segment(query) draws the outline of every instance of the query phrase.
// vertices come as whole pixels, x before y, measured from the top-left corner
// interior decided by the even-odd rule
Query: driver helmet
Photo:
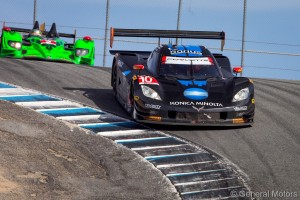
[[[194,67],[194,71],[199,72],[203,67],[204,66],[199,65],[195,65]]]
[[[30,32],[30,36],[37,36],[42,37],[42,32],[38,29],[34,29]]]

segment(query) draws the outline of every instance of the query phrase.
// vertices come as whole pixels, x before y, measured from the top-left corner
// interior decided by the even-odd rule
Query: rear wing
[[[73,38],[73,43],[75,43],[76,35],[76,28],[74,31],[74,34],[61,33],[57,33],[59,34],[59,37],[72,38]],[[46,32],[45,34],[47,34]]]
[[[201,31],[197,31],[175,30],[166,30],[144,29],[127,29],[115,28],[111,27],[110,30],[110,47],[114,46],[113,45],[114,39],[115,36],[122,37],[144,37],[165,38],[179,38],[200,39],[212,39],[221,40],[221,50],[223,50],[225,43],[225,32]]]
[[[11,31],[14,31],[24,33],[29,33],[33,30],[32,29],[20,28],[13,27],[9,27]],[[75,43],[76,34],[76,30],[74,30],[74,34],[62,33],[58,33],[59,35],[59,37],[71,38],[75,39],[74,40]],[[45,31],[43,26],[43,29],[41,25],[40,30],[42,31],[43,35],[47,35],[49,32],[50,31]],[[3,27],[6,27],[5,24],[6,23],[3,23]]]
[[[109,52],[113,55],[117,54],[117,53],[121,54],[134,55],[138,54],[145,55],[150,55],[151,53],[151,51],[135,51],[119,50],[110,50]]]
[[[11,30],[12,31],[20,32],[25,33],[31,33],[29,32],[33,29],[18,28],[13,27],[9,27]],[[72,38],[76,38],[76,31],[75,29],[74,34],[61,33],[57,33],[59,34],[59,37]],[[42,31],[44,35],[47,35],[48,33],[48,31]]]

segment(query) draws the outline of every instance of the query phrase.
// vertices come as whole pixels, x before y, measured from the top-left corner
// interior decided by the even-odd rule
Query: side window
[[[152,57],[153,57],[154,51],[150,54],[150,55],[147,61],[147,64],[148,68],[149,68]]]
[[[159,57],[159,53],[157,49],[153,51],[148,60],[147,65],[149,72],[150,72],[155,75],[157,72],[157,61]]]

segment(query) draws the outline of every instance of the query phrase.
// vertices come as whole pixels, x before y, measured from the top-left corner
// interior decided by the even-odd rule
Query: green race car
[[[30,59],[36,59],[53,61],[62,62],[67,62],[76,64],[80,64],[94,66],[95,52],[94,42],[91,37],[87,36],[84,37],[75,41],[76,36],[76,32],[73,34],[58,33],[56,30],[56,25],[57,24],[53,23],[50,31],[41,30],[37,21],[36,21],[33,28],[34,29],[15,28],[3,26],[1,39],[0,46],[0,57],[8,57]],[[68,43],[59,37],[74,38],[73,43]],[[21,33],[28,33],[24,35]]]

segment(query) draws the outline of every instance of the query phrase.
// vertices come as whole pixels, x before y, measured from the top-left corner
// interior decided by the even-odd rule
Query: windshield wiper
[[[202,76],[204,77],[199,78],[201,77],[197,77],[193,80],[212,80],[219,79],[219,77],[217,76]]]
[[[176,80],[179,78],[174,75],[170,75],[162,74],[159,76],[161,76],[166,79],[172,80]]]
[[[216,80],[220,78],[217,76],[208,76],[204,78],[207,80],[205,81],[210,80]]]

